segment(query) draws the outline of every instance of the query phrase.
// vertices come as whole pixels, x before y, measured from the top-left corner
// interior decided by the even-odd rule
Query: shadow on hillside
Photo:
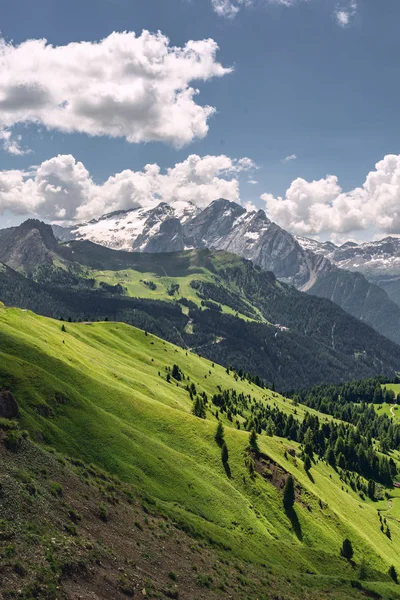
[[[290,521],[294,531],[299,540],[302,541],[303,537],[301,526],[294,508],[290,508],[285,510],[286,514]]]
[[[226,474],[228,478],[231,478],[231,470],[229,465],[226,461],[226,463],[223,463],[223,464],[225,471]]]
[[[315,481],[310,471],[306,471],[306,473],[310,481],[311,481],[314,485]]]

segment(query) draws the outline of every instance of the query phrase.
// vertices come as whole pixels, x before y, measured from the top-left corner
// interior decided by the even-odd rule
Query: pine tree
[[[293,507],[295,500],[294,480],[291,474],[289,476],[285,484],[283,491],[283,503],[285,510],[289,510]]]
[[[198,417],[201,418],[205,419],[206,417],[206,411],[203,399],[201,397],[197,396],[194,403],[193,408],[193,414]]]
[[[334,452],[331,446],[329,446],[325,454],[325,459],[328,464],[334,467],[336,464],[336,460]]]
[[[250,448],[256,452],[260,452],[259,451],[257,440],[257,434],[255,429],[253,428],[250,433],[249,440]]]
[[[343,454],[344,453],[340,453],[337,457],[337,464],[340,468],[345,469],[346,467],[346,460]]]
[[[221,422],[219,422],[217,426],[216,434],[215,435],[215,439],[218,445],[222,447],[222,445],[224,442],[224,428]]]
[[[274,422],[271,417],[269,417],[266,428],[266,433],[268,436],[273,437],[276,431],[275,425]]]
[[[306,453],[304,460],[304,468],[307,473],[309,472],[312,466],[311,460],[309,455],[307,454]]]
[[[308,427],[304,437],[304,453],[309,456],[313,458],[314,446],[314,436],[311,427]]]
[[[62,324],[61,329],[62,332],[66,332],[66,329],[64,324]]]
[[[376,490],[375,481],[373,480],[369,480],[368,483],[368,494],[369,498],[373,500],[375,497],[375,488]]]
[[[341,556],[342,556],[348,560],[351,560],[354,554],[354,553],[351,541],[347,538],[343,541],[343,542],[341,550]]]
[[[180,381],[182,378],[180,369],[178,365],[174,364],[172,370],[172,376],[176,381]]]

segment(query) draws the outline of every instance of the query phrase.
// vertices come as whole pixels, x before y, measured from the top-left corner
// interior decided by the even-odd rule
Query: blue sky
[[[15,47],[29,39],[45,38],[55,47],[83,41],[99,41],[114,32],[133,31],[139,36],[143,29],[168,35],[171,46],[184,47],[189,40],[213,39],[220,46],[215,60],[225,67],[233,67],[233,71],[205,82],[190,82],[201,91],[194,102],[215,107],[216,113],[208,119],[208,133],[201,140],[198,135],[181,149],[163,141],[130,143],[123,137],[91,136],[86,133],[66,133],[54,128],[24,122],[7,127],[8,134],[17,140],[21,148],[30,148],[30,153],[20,156],[0,149],[0,171],[23,170],[59,155],[70,155],[83,163],[96,184],[102,184],[109,176],[127,169],[140,172],[146,163],[156,163],[163,169],[184,161],[188,155],[226,155],[234,159],[250,157],[260,168],[235,174],[240,181],[240,198],[243,203],[250,201],[259,207],[266,207],[259,195],[270,194],[275,198],[266,205],[278,222],[298,233],[345,236],[358,231],[371,231],[371,220],[362,224],[359,217],[354,226],[338,224],[332,212],[324,225],[299,226],[302,216],[297,199],[293,200],[299,213],[292,224],[288,214],[293,212],[293,206],[281,210],[278,199],[297,177],[309,181],[323,179],[329,174],[336,175],[340,186],[346,193],[363,184],[367,176],[386,155],[400,155],[400,123],[398,117],[400,39],[398,35],[400,5],[397,0],[360,0],[353,6],[348,25],[340,26],[333,12],[341,9],[349,11],[350,4],[324,0],[294,1],[291,6],[265,0],[254,0],[251,6],[243,6],[234,18],[225,18],[215,13],[210,0],[109,0],[56,2],[52,0],[16,0],[0,7],[1,32],[4,39]],[[388,226],[382,215],[382,233],[396,233],[397,222]],[[333,210],[334,198],[328,195],[323,204]],[[3,222],[16,212],[7,204]],[[258,184],[248,184],[248,179],[256,180]],[[283,161],[293,154],[297,159]]]

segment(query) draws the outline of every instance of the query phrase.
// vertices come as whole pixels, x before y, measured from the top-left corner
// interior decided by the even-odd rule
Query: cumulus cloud
[[[370,172],[362,186],[344,193],[336,176],[330,175],[320,180],[309,182],[301,178],[294,180],[286,192],[285,198],[275,197],[271,194],[265,193],[260,197],[266,202],[266,209],[269,217],[283,227],[298,235],[312,235],[324,233],[343,234],[367,229],[373,227],[384,233],[396,234],[400,232],[400,155],[388,155],[375,165],[375,170]]]
[[[196,138],[204,138],[208,130],[208,119],[216,111],[212,106],[200,106],[196,101],[199,90],[192,84],[230,73],[231,69],[223,67],[216,59],[218,47],[214,40],[189,41],[182,47],[173,47],[165,35],[143,31],[138,37],[134,32],[113,33],[99,42],[80,42],[59,46],[52,46],[45,40],[28,40],[18,45],[0,39],[0,130],[8,132],[17,123],[34,123],[65,132],[80,132],[95,136],[121,137],[132,143],[159,141],[181,147]]]
[[[288,162],[293,161],[297,159],[297,155],[295,154],[291,154],[287,156],[283,159],[283,162]]]
[[[16,213],[24,214],[28,213],[51,220],[63,221],[86,220],[112,211],[137,207],[152,207],[162,201],[172,203],[190,200],[202,207],[221,197],[238,202],[240,198],[238,177],[240,173],[250,171],[256,168],[255,162],[248,158],[232,159],[224,155],[202,157],[192,154],[184,161],[179,163],[163,172],[157,164],[147,164],[142,171],[125,170],[110,177],[101,185],[95,184],[85,166],[71,155],[59,155],[27,171],[0,171],[0,213],[6,210]]]
[[[253,212],[258,210],[256,206],[250,201],[248,201],[244,206],[247,212]]]
[[[258,183],[258,181],[254,179],[250,179],[246,182],[249,184],[253,185],[257,185]]]

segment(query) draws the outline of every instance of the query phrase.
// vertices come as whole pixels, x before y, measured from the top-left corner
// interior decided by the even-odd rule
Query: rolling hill
[[[257,375],[280,389],[288,389],[325,381],[342,381],[347,379],[367,377],[381,373],[391,377],[398,370],[400,362],[400,348],[382,337],[369,327],[350,316],[332,302],[307,295],[276,280],[273,274],[265,272],[248,261],[223,251],[195,250],[178,253],[135,253],[112,250],[86,241],[74,241],[61,245],[56,242],[49,226],[32,221],[14,230],[13,243],[9,239],[0,256],[20,272],[4,265],[0,274],[0,297],[6,304],[27,308],[51,317],[75,320],[90,320],[107,319],[126,322],[142,328],[226,366],[231,365]]]
[[[192,564],[197,564],[195,581],[199,592],[184,597],[213,597],[211,593],[227,576],[210,574],[213,553],[231,578],[221,590],[234,598],[243,598],[232,567],[244,568],[244,578],[254,573],[253,588],[245,586],[249,598],[268,598],[267,580],[283,598],[346,598],[369,596],[376,598],[400,597],[386,572],[392,563],[399,569],[400,528],[396,520],[390,520],[391,539],[380,530],[381,521],[374,502],[350,485],[346,475],[315,455],[309,475],[304,469],[299,442],[270,432],[268,423],[259,422],[260,434],[249,443],[249,423],[260,414],[270,414],[278,428],[279,420],[300,424],[316,417],[332,427],[340,427],[340,423],[259,386],[248,379],[135,328],[119,323],[63,323],[13,308],[1,308],[0,313],[0,390],[8,390],[19,403],[19,425],[28,431],[33,443],[1,421],[7,452],[2,448],[2,507],[15,496],[4,466],[21,471],[18,484],[37,513],[36,505],[59,515],[52,525],[54,533],[69,501],[83,516],[72,529],[73,549],[64,536],[57,535],[52,554],[45,550],[49,535],[37,541],[44,566],[54,564],[54,572],[59,574],[58,557],[63,551],[75,556],[79,547],[90,565],[82,538],[103,535],[107,532],[92,534],[93,508],[103,501],[100,517],[112,524],[111,542],[115,543],[121,515],[128,530],[143,529],[157,534],[156,522],[163,516],[175,531],[182,530],[194,538]],[[20,528],[16,540],[9,509],[2,508],[4,535],[0,536],[3,557],[2,570],[8,574],[9,586],[16,583],[10,573],[20,554],[28,552],[29,529]],[[138,527],[121,496],[120,487],[103,473],[111,474],[135,490],[147,514],[145,524],[143,510],[136,508]],[[283,510],[282,488],[290,473],[295,479],[296,498],[293,509]],[[355,553],[352,562],[340,557],[340,548],[345,537],[351,540]],[[66,469],[56,468],[47,454],[40,456],[43,446],[56,448],[58,460]],[[18,569],[17,587],[31,585],[31,569]],[[220,421],[229,457],[221,460],[221,446],[215,436]],[[145,539],[140,561],[150,569],[154,556],[148,553]],[[95,567],[92,575],[75,573],[76,580],[98,581]],[[185,559],[177,568],[177,577],[188,578]],[[48,500],[64,494],[61,479],[66,487],[64,505]],[[165,567],[154,583],[166,586]],[[67,590],[68,570],[57,581]],[[123,569],[131,579],[135,564],[128,563]],[[381,485],[379,493],[397,494],[395,490]],[[120,548],[114,548],[111,555],[124,556]],[[193,414],[201,404],[203,419]],[[115,585],[114,570],[106,585]],[[398,465],[398,452],[392,451],[392,460]],[[30,479],[36,493],[26,489]],[[108,597],[106,587],[98,597]],[[87,485],[87,501],[82,489]],[[188,543],[182,535],[183,549]]]

